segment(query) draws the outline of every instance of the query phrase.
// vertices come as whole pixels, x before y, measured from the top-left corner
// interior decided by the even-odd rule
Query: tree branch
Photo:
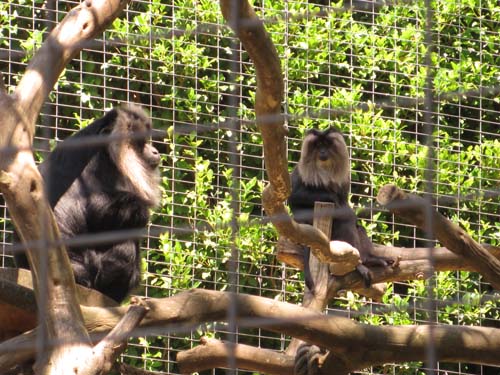
[[[500,261],[475,241],[461,228],[443,216],[432,207],[427,200],[412,194],[407,194],[394,185],[386,185],[380,189],[376,200],[382,205],[388,208],[390,212],[402,218],[406,221],[424,230],[431,224],[433,229],[434,234],[440,243],[456,254],[465,258],[470,264],[474,264],[475,268],[490,282],[495,289],[500,289]],[[432,211],[431,223],[427,222],[428,217],[425,212]]]
[[[203,321],[225,320],[230,303],[234,302],[238,303],[238,321],[249,323],[244,326],[256,326],[289,335],[330,350],[338,356],[349,356],[353,350],[370,359],[356,368],[363,368],[371,364],[378,364],[390,362],[416,361],[425,359],[427,341],[430,330],[429,326],[374,326],[357,323],[347,318],[322,315],[301,307],[256,296],[240,295],[232,295],[228,293],[200,290],[192,290],[164,300],[148,300],[148,306],[152,309],[143,323],[191,323]],[[461,361],[476,363],[499,364],[498,350],[500,350],[500,330],[492,328],[455,326],[433,326],[438,360],[454,362]],[[168,306],[168,311],[160,306]]]
[[[359,353],[360,358],[366,358],[352,369],[360,369],[372,365],[393,362],[419,361],[425,359],[427,342],[430,329],[428,325],[414,326],[374,326],[358,323],[344,317],[328,316],[313,312],[306,308],[257,296],[241,295],[214,291],[194,289],[169,298],[144,300],[150,310],[141,323],[141,327],[147,329],[139,331],[136,335],[146,335],[148,326],[155,330],[166,325],[196,325],[204,322],[223,321],[227,320],[227,311],[231,303],[238,303],[238,313],[237,317],[240,327],[257,327],[293,336],[307,342],[329,350],[345,362],[353,352]],[[483,327],[453,326],[444,325],[432,327],[436,348],[437,360],[452,362],[464,362],[500,365],[500,329]],[[126,312],[127,307],[89,307],[81,306],[88,331],[94,333],[107,332],[115,326]],[[5,353],[20,349],[18,337],[0,344],[0,371],[6,368],[5,365],[11,355]],[[34,335],[27,341],[25,334],[22,348],[27,350],[31,348],[33,355]]]
[[[285,138],[287,131],[284,125],[281,109],[284,86],[280,62],[276,49],[265,29],[262,21],[258,18],[250,4],[246,1],[220,0],[221,10],[224,17],[235,33],[239,38],[254,64],[256,72],[257,86],[255,103],[256,121],[262,136],[263,141],[266,170],[269,181],[269,185],[263,191],[262,199],[264,208],[280,235],[288,238],[294,242],[308,245],[315,256],[323,263],[334,262],[339,263],[343,261],[330,251],[329,239],[320,231],[307,224],[298,224],[290,216],[284,204],[290,193],[291,189]]]
[[[200,345],[192,349],[184,351],[178,353],[177,358],[181,373],[191,373],[214,368],[228,367],[230,356],[234,356],[237,368],[273,375],[280,375],[293,373],[294,357],[283,354],[272,350],[252,347],[247,345],[231,343],[205,337],[201,337]]]
[[[36,317],[36,309],[33,292],[29,275],[29,271],[5,268],[0,270],[0,304],[5,307],[0,309],[0,336],[5,335],[9,332],[19,333],[35,327]],[[400,281],[418,279],[422,279],[430,267],[427,248],[407,248],[379,245],[375,245],[374,254],[378,256],[389,256],[399,259],[398,267],[384,269],[372,268],[372,274],[376,283],[384,283],[392,281]],[[455,254],[443,247],[433,248],[434,271],[451,271],[455,270],[476,271],[475,266],[462,257]],[[368,290],[364,289],[363,281],[357,272],[352,272],[344,276],[336,277],[331,281],[329,299],[342,290],[352,290],[369,297]],[[98,306],[117,306],[114,302],[97,292],[77,285],[80,304]],[[495,258],[500,259],[500,248],[488,245],[483,245]],[[302,270],[303,255],[300,251],[300,263],[294,265]]]
[[[42,46],[31,60],[23,77],[15,90],[15,96],[21,112],[25,114],[25,122],[33,131],[36,119],[45,100],[57,81],[64,68],[83,47],[84,43],[94,38],[105,30],[123,10],[130,0],[86,0],[68,12],[62,22],[56,26]]]
[[[113,367],[115,360],[127,346],[127,342],[133,331],[139,324],[147,313],[149,308],[138,298],[133,298],[131,302],[132,303],[125,314],[118,323],[105,338],[98,343],[94,348],[94,353],[97,358],[102,358],[103,362],[101,367],[103,373],[110,371]]]

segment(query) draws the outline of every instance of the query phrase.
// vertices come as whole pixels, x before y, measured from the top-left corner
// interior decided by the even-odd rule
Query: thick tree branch
[[[440,243],[456,254],[465,258],[470,264],[474,264],[477,269],[492,285],[495,289],[500,289],[500,260],[497,259],[483,247],[476,242],[461,228],[446,218],[434,209],[426,199],[412,194],[407,194],[394,185],[386,185],[380,189],[377,198],[378,202],[386,207],[394,214],[402,218],[406,221],[424,230],[431,224],[433,229],[433,233]],[[432,214],[430,218],[431,223],[427,222],[429,209]]]
[[[45,100],[55,84],[64,68],[82,48],[84,43],[94,38],[105,30],[124,9],[130,0],[87,0],[70,10],[62,22],[54,29],[30,62],[24,75],[16,89],[15,96],[20,109],[25,115],[25,121],[32,131],[29,133],[33,134],[35,121]]]
[[[137,327],[149,310],[146,305],[139,299],[133,299],[131,305],[128,310],[117,325],[113,328],[109,334],[94,347],[94,353],[97,358],[102,358],[103,362],[101,366],[103,373],[106,373],[112,369],[116,359],[126,347],[128,339],[132,334],[133,330]]]
[[[29,275],[29,271],[5,268],[0,270],[0,304],[5,307],[0,309],[0,336],[5,335],[9,332],[22,332],[35,327],[36,317],[36,306],[34,302],[34,296]],[[399,265],[393,268],[383,269],[371,269],[376,283],[384,283],[392,281],[400,281],[424,278],[430,267],[427,248],[405,248],[379,245],[375,245],[374,255],[392,257],[399,259]],[[462,257],[455,254],[443,247],[433,248],[434,271],[451,271],[455,270],[476,271],[475,266]],[[334,278],[331,282],[330,298],[340,291],[345,290],[354,290],[366,296],[368,291],[363,287],[363,281],[357,272],[352,272],[346,275]],[[80,304],[97,306],[115,306],[115,303],[99,293],[77,285]],[[487,245],[483,245],[495,258],[500,259],[500,248]],[[300,262],[304,259],[301,251],[300,252]],[[297,268],[302,268],[302,263],[297,263]]]
[[[286,131],[283,125],[283,118],[281,114],[281,105],[283,98],[283,81],[280,62],[277,52],[269,36],[265,30],[263,23],[256,15],[251,5],[246,1],[221,0],[220,3],[223,16],[239,38],[254,64],[256,72],[257,86],[255,108],[257,124],[262,134],[266,167],[269,179],[278,198],[283,201],[288,197],[290,190],[290,179],[287,168],[288,164],[285,139]]]
[[[374,250],[374,255],[385,257],[391,257],[398,260],[397,266],[384,268],[372,268],[373,283],[384,283],[394,281],[417,280],[427,277],[431,271],[452,271],[456,270],[473,271],[477,271],[476,265],[465,258],[457,255],[444,247],[433,248],[434,266],[432,269],[428,256],[428,248],[407,248],[379,245],[375,245]],[[377,294],[372,294],[373,290],[364,288],[363,281],[358,272],[352,272],[342,276],[338,276],[330,280],[329,293],[329,298],[335,297],[338,292],[344,290],[352,290],[366,296],[377,298]],[[281,259],[295,268],[303,269],[303,256],[302,247],[283,242],[282,244],[281,255],[286,252],[286,256]],[[497,259],[500,260],[500,248],[488,245],[483,245],[484,248]]]
[[[405,361],[424,360],[429,330],[429,326],[375,326],[360,324],[346,318],[331,316],[326,317],[318,313],[312,313],[308,309],[285,303],[254,296],[240,295],[231,295],[227,293],[197,290],[182,293],[167,300],[151,300],[147,302],[151,310],[143,323],[150,324],[149,318],[157,322],[172,323],[194,323],[193,317],[197,322],[226,319],[228,307],[235,297],[239,308],[237,318],[241,321],[248,319],[248,326],[266,327],[273,331],[288,334],[332,351],[339,356],[346,355],[354,350],[365,354],[375,364],[393,361],[401,362],[401,357]],[[500,330],[491,328],[454,326],[434,326],[435,341],[439,360],[496,364],[500,363],[497,353],[500,348]],[[168,310],[161,308],[161,304],[168,306]],[[364,364],[360,368],[368,366]],[[380,353],[385,353],[379,357]]]
[[[238,368],[272,375],[293,374],[294,357],[290,356],[271,350],[259,348],[241,344],[236,344],[203,337],[200,341],[200,345],[190,350],[181,352],[176,356],[180,367],[181,373],[191,373],[218,367],[220,368],[229,366],[230,356],[234,356]]]
[[[151,327],[155,330],[166,325],[196,325],[204,322],[225,321],[230,304],[238,303],[238,313],[237,317],[240,327],[257,327],[292,336],[327,349],[347,363],[350,353],[357,352],[361,358],[367,358],[356,365],[355,370],[372,365],[393,362],[419,361],[425,359],[427,342],[430,329],[428,325],[416,326],[374,326],[357,323],[350,319],[336,316],[325,316],[302,307],[261,297],[195,289],[166,299],[151,299],[144,301],[150,310],[141,323],[141,327]],[[455,326],[442,325],[433,327],[437,359],[441,361],[479,363],[500,366],[500,329],[481,327]],[[127,307],[106,308],[81,306],[88,331],[94,333],[107,332],[113,328],[127,311]],[[5,364],[11,354],[4,354],[19,349],[19,341],[15,338],[0,344],[0,371],[6,368]],[[22,348],[26,350],[34,346],[34,337],[27,341],[25,334]],[[147,334],[147,330],[136,333],[140,335]]]
[[[281,236],[287,237],[294,242],[308,245],[316,257],[323,263],[334,262],[340,263],[345,260],[330,252],[329,239],[321,232],[309,225],[296,223],[289,215],[284,203],[290,194],[291,188],[285,138],[287,131],[284,126],[281,105],[283,98],[283,80],[279,58],[276,50],[264,27],[263,22],[258,18],[250,4],[246,1],[220,0],[222,14],[241,41],[253,62],[256,70],[257,86],[255,108],[257,124],[261,132],[263,141],[265,162],[269,185],[265,188],[262,198],[264,209]]]

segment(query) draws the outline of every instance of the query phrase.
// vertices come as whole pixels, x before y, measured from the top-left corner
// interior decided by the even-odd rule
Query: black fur
[[[39,168],[44,180],[48,199],[53,210],[63,239],[69,239],[79,235],[146,227],[149,219],[149,209],[157,204],[159,199],[158,176],[159,154],[151,144],[144,139],[151,130],[151,121],[138,106],[130,105],[111,110],[106,115],[75,134],[56,148]],[[92,246],[68,246],[67,249],[77,283],[97,290],[119,302],[121,302],[140,281],[140,265],[139,240],[124,240]],[[98,145],[68,147],[69,143],[84,142],[86,138],[98,135],[124,137],[121,142],[102,142]],[[137,159],[131,159],[136,165],[129,163],[126,169],[117,163],[126,153],[137,153]],[[16,254],[16,263],[23,268],[28,266],[27,260],[24,254]],[[140,183],[153,186],[147,192],[141,191]],[[127,136],[145,135],[140,139],[132,139]],[[147,181],[135,181],[139,177]],[[142,171],[136,174],[137,169]]]
[[[336,207],[333,219],[331,240],[343,241],[358,249],[362,263],[356,268],[363,278],[366,287],[370,287],[372,280],[372,276],[367,266],[387,266],[393,263],[392,259],[373,256],[373,246],[363,227],[358,224],[356,215],[348,203],[348,196],[350,184],[350,167],[347,149],[341,132],[337,129],[332,127],[324,131],[313,129],[307,132],[303,145],[299,163],[292,173],[292,191],[288,201],[296,222],[313,224],[314,203],[318,201],[335,203]],[[313,291],[313,283],[308,265],[310,250],[305,248],[304,270],[306,283],[309,289]],[[322,178],[316,178],[316,174],[322,174]]]

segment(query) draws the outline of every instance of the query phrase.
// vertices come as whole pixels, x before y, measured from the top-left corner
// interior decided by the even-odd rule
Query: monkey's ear
[[[341,130],[337,127],[333,125],[332,125],[327,129],[325,130],[325,134],[332,133],[338,133],[342,134]]]
[[[98,132],[98,134],[106,135],[111,133],[116,124],[116,123],[118,119],[118,109],[114,108],[110,110],[101,118],[102,119],[96,120],[101,122],[100,128]]]
[[[305,133],[305,136],[310,135],[318,136],[320,132],[319,130],[314,128],[312,128],[308,129]]]

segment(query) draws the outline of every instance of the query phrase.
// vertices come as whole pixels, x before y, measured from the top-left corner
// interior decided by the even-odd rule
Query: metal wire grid
[[[215,193],[210,198],[214,204],[222,202],[228,189],[227,168],[237,167],[240,181],[248,182],[252,177],[265,181],[261,141],[252,137],[256,127],[243,125],[236,138],[226,130],[213,130],[218,126],[224,128],[231,125],[220,118],[243,103],[250,103],[255,80],[252,65],[240,47],[224,28],[220,17],[213,21],[201,20],[196,11],[173,2],[165,3],[164,14],[147,14],[155,30],[143,35],[132,30],[135,17],[143,13],[153,3],[137,0],[122,17],[125,31],[121,40],[106,33],[68,66],[65,77],[51,96],[52,102],[43,109],[41,130],[36,145],[38,151],[47,151],[53,139],[63,139],[75,130],[75,120],[96,117],[118,101],[139,101],[150,109],[154,123],[163,130],[156,133],[155,143],[167,156],[161,172],[168,183],[164,193],[171,198],[155,216],[144,244],[147,273],[143,290],[145,296],[171,295],[179,290],[175,285],[178,267],[168,259],[158,260],[160,241],[157,230],[168,232],[184,227],[190,235],[172,237],[170,252],[180,256],[188,249],[193,255],[187,258],[183,268],[188,269],[192,288],[202,283],[205,287],[221,290],[227,286],[227,268],[213,269],[207,264],[198,264],[197,252],[206,250],[201,233],[189,229],[207,222],[195,207],[183,202],[196,187],[197,171],[178,164],[174,155],[181,155],[188,165],[201,157],[210,160]],[[314,90],[323,90],[322,97],[335,96],[339,77],[344,80],[346,94],[353,93],[352,88],[362,85],[360,101],[378,104],[395,103],[393,111],[384,110],[380,117],[398,122],[403,109],[407,126],[403,131],[407,145],[420,143],[425,134],[420,126],[423,103],[417,101],[413,110],[397,106],[398,100],[412,98],[419,88],[407,83],[408,97],[397,97],[400,93],[388,80],[355,74],[363,70],[389,76],[417,75],[400,72],[395,59],[392,70],[380,71],[376,65],[364,66],[361,55],[350,53],[347,65],[340,65],[335,54],[330,54],[326,70],[315,66],[314,55],[323,52],[322,48],[311,46],[307,50],[304,71],[295,71],[289,55],[281,56],[287,94],[299,86],[309,93],[307,102],[290,112],[288,102],[284,103],[285,114],[290,115],[289,154],[293,164],[298,157],[300,136],[295,130],[298,123],[308,120],[313,126],[326,120],[336,122],[349,133],[349,145],[356,177],[352,189],[354,206],[365,208],[364,218],[371,224],[378,209],[372,204],[378,187],[370,184],[370,176],[391,176],[382,169],[384,153],[376,148],[376,124],[368,125],[365,134],[359,135],[353,124],[354,111],[348,116],[335,116],[335,104],[329,101],[327,114],[317,106]],[[459,94],[445,104],[437,106],[436,127],[457,142],[456,154],[464,153],[469,146],[481,145],[484,139],[498,139],[496,99],[479,91],[465,97]],[[465,220],[477,230],[486,218],[497,223],[500,215],[498,200],[480,202],[474,207],[465,207],[464,203],[486,192],[498,193],[500,167],[482,166],[480,154],[479,166],[486,172],[478,176],[481,185],[477,190],[459,187],[459,194],[446,194],[447,181],[440,182],[439,172],[432,182],[437,207],[457,220]],[[247,260],[240,251],[238,261],[239,271],[236,286],[238,291],[267,296],[279,295],[284,301],[299,302],[301,280],[296,271],[278,264],[272,255],[266,254],[257,263]],[[176,373],[174,359],[176,351],[196,345],[199,331],[186,334],[171,334],[133,340],[124,358],[148,368],[153,360],[163,364],[158,370],[164,373]],[[272,25],[278,12],[285,31],[270,30],[276,45],[292,49],[301,47],[293,30],[304,26],[303,21],[313,22],[317,13],[296,14],[293,5],[298,2],[284,2],[282,10],[272,9],[266,1],[260,4],[261,17]],[[200,56],[209,49],[215,56],[210,65],[200,66],[184,61],[177,54],[175,43],[165,57],[173,61],[172,70],[164,71],[155,50],[155,42],[160,37],[172,34],[190,36],[184,41],[200,49],[195,55]],[[9,20],[11,26],[24,24],[21,36],[38,29],[44,16],[58,14],[50,19],[61,18],[76,2],[51,2],[45,3],[9,4],[9,15],[31,9],[31,16],[20,16]],[[374,238],[391,239],[398,246],[422,246],[426,239],[423,233],[399,222],[389,215],[377,216],[377,225],[384,224],[389,232],[373,228]],[[15,77],[26,65],[17,46],[23,39],[12,34],[7,37],[8,47],[1,52],[0,65],[9,85],[15,85]],[[262,330],[238,330],[237,341],[276,349],[285,349],[289,338]],[[394,293],[412,299],[408,311],[416,323],[427,323],[422,317],[430,311],[425,298],[416,294],[411,283],[395,283]],[[435,373],[450,374],[498,374],[500,370],[491,367],[439,364]],[[354,12],[347,27],[354,28],[361,23],[377,30],[377,10],[370,7]],[[11,228],[5,207],[2,203],[2,267],[10,263],[6,250],[11,240]],[[399,138],[392,139],[392,171],[396,172],[405,167],[409,177],[417,178],[421,168],[417,165],[400,165],[397,158]],[[263,225],[264,215],[257,200],[251,215],[269,249],[273,247],[273,239]],[[456,284],[456,294],[448,297],[451,302],[463,303],[468,287],[459,271],[448,275]],[[422,370],[401,365],[387,365],[364,374],[417,374]],[[349,307],[348,298],[340,299],[330,307],[329,312],[360,318],[359,313]],[[369,316],[382,315],[393,307],[367,301],[362,311]],[[188,100],[205,111],[196,116],[182,103],[189,89],[197,93]],[[228,243],[219,246],[210,258],[220,265],[230,248]],[[475,44],[480,57],[483,48],[482,35],[473,40],[454,35],[464,45]],[[200,83],[208,72],[217,74],[213,90],[207,90]],[[150,68],[137,67],[134,49],[141,49]],[[451,47],[440,43],[442,35],[436,34],[434,38],[439,56],[444,55]],[[194,150],[178,135],[195,131],[192,141],[199,144]],[[207,323],[204,330],[221,335],[228,331]],[[459,161],[454,161],[457,175],[462,176],[469,169]],[[481,14],[490,10],[486,2],[478,7],[478,22],[485,22]],[[416,11],[408,21],[423,26],[424,21]],[[491,230],[477,240],[483,242],[496,240]],[[244,203],[241,186],[236,192],[238,206]],[[431,305],[435,315],[443,313],[436,300]],[[256,285],[241,284],[249,278],[261,279]],[[479,292],[488,288],[478,280],[473,280]],[[492,87],[492,81],[481,80],[480,87]],[[164,130],[172,126],[172,135],[166,141]],[[229,93],[222,85],[229,82],[235,86]],[[484,324],[497,324],[493,318],[484,317]],[[200,279],[200,268],[212,276]],[[227,81],[229,65],[235,82]],[[329,80],[326,84],[314,78],[319,75]],[[436,150],[440,148],[440,134],[435,139]],[[442,160],[436,156],[437,171]],[[357,41],[353,38],[348,42],[354,47]],[[400,29],[396,20],[392,31]],[[345,32],[331,29],[330,34]],[[189,9],[191,16],[183,18]],[[460,64],[460,58],[450,57]],[[248,119],[238,115],[241,122]],[[370,153],[369,159],[360,155]],[[322,7],[332,12],[333,7]],[[395,37],[395,43],[404,41]]]

